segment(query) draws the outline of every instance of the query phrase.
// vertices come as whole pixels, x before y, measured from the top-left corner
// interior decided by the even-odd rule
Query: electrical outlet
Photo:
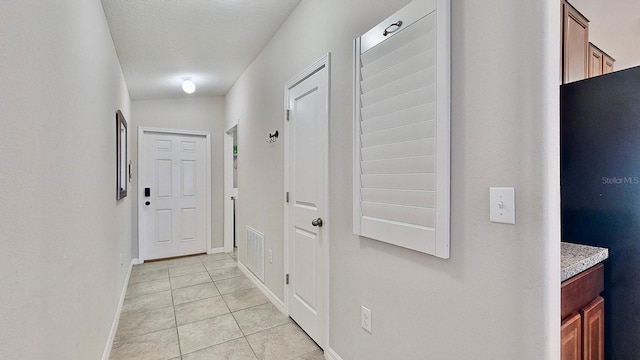
[[[273,253],[271,249],[269,249],[268,252],[268,260],[271,265],[273,262]]]
[[[363,306],[361,306],[361,324],[362,328],[371,333],[371,310]]]

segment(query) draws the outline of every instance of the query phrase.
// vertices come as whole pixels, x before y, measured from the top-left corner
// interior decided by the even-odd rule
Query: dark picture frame
[[[119,200],[127,196],[129,174],[128,173],[128,130],[127,123],[121,111],[117,109],[116,114],[116,154],[117,158],[116,181],[116,199]]]

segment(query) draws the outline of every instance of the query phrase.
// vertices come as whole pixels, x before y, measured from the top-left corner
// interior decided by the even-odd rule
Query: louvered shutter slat
[[[363,201],[362,205],[363,207],[364,216],[379,219],[420,226],[425,227],[433,227],[435,219],[434,210],[427,208],[375,203]]]
[[[410,206],[415,206],[427,208],[433,208],[435,205],[435,192],[433,191],[397,189],[378,189],[368,188],[362,190],[362,200],[366,202],[370,202]]]
[[[363,161],[390,159],[395,159],[419,156],[425,153],[431,154],[435,154],[436,143],[434,138],[429,138],[425,139],[402,142],[396,142],[385,145],[362,148],[361,152]]]
[[[361,164],[363,174],[399,174],[422,173],[435,173],[435,156],[418,156],[420,157],[415,157],[399,159],[378,160],[370,161],[362,161]]]
[[[381,87],[386,84],[401,78],[407,77],[415,73],[415,69],[419,69],[421,65],[425,64],[431,67],[435,66],[435,57],[433,53],[424,51],[392,67],[381,72],[376,76],[370,77],[362,80],[361,85],[363,91],[368,92]]]
[[[368,133],[400,127],[430,120],[435,120],[435,103],[427,103],[429,104],[420,105],[415,107],[404,109],[398,112],[374,118],[366,119],[362,118],[361,127],[362,133]]]
[[[428,86],[419,88],[415,90],[408,91],[397,96],[374,103],[361,109],[362,116],[365,121],[370,119],[400,111],[410,108],[426,104],[435,101],[436,91],[434,84]]]
[[[417,190],[435,190],[435,174],[423,174],[361,174],[361,189],[394,189]]]

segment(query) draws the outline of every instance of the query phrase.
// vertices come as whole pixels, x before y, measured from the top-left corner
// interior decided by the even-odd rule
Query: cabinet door
[[[609,56],[605,54],[604,53],[603,60],[603,74],[607,74],[613,72],[614,70],[614,64],[615,60]]]
[[[582,323],[580,314],[575,314],[562,322],[561,331],[561,360],[582,360]]]
[[[598,49],[597,47],[590,43],[589,44],[589,71],[588,76],[591,77],[598,76],[603,74],[604,58],[603,52]]]
[[[604,360],[604,299],[599,297],[582,310],[583,340],[583,360]]]
[[[563,83],[571,82],[588,78],[588,20],[568,3],[563,3],[563,22]]]

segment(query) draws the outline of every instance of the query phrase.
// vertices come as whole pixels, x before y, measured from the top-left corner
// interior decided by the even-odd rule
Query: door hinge
[[[289,192],[286,192],[286,202],[289,203]]]
[[[286,283],[288,286],[289,282],[289,274],[286,274]]]
[[[289,121],[290,119],[290,111],[288,108],[286,111],[286,120]]]

